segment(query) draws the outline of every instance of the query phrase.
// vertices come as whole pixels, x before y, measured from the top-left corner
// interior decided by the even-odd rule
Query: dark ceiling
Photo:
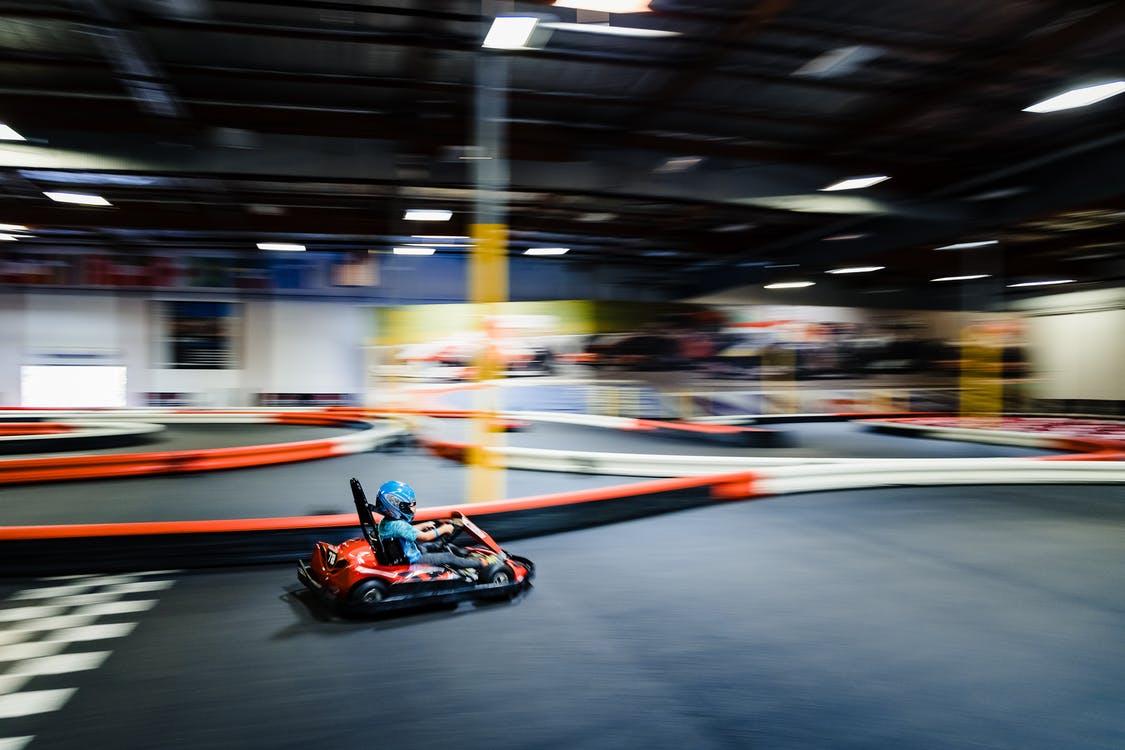
[[[388,0],[384,3],[260,0],[41,0],[0,3],[0,119],[24,135],[28,142],[0,144],[0,220],[34,228],[18,251],[64,247],[254,251],[256,240],[301,241],[312,251],[387,248],[416,232],[465,234],[473,213],[474,104],[479,56],[502,56],[508,82],[489,91],[504,94],[511,190],[505,192],[514,254],[535,243],[567,245],[572,262],[661,266],[682,292],[816,273],[849,262],[887,266],[885,276],[848,279],[846,284],[909,288],[978,263],[933,247],[984,238],[1001,240],[974,255],[1014,280],[1064,274],[1094,283],[1120,279],[1125,221],[1125,96],[1082,109],[1045,115],[1022,112],[1023,107],[1077,85],[1125,76],[1125,2],[874,0],[654,1],[652,13],[612,16],[611,24],[677,32],[673,38],[632,38],[556,30],[542,50],[481,50],[491,20],[476,1]],[[41,192],[51,189],[96,191],[114,205],[101,209],[52,204]],[[817,192],[836,179],[869,174],[890,175],[886,183],[859,192]],[[422,227],[401,220],[404,208],[451,208],[453,222]],[[509,6],[564,22],[595,20],[547,3],[521,2]],[[834,51],[854,61],[826,74],[809,70]]]

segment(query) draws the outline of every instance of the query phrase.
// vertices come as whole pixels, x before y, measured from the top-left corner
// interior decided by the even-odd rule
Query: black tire
[[[485,570],[482,577],[486,583],[493,584],[508,584],[515,581],[515,574],[511,567],[506,564],[501,562],[496,564]]]
[[[353,606],[364,606],[377,604],[382,601],[386,593],[386,586],[382,581],[376,580],[368,580],[360,583],[353,587],[349,593],[348,598],[348,603]]]

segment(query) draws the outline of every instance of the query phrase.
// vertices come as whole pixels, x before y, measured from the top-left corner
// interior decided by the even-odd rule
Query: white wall
[[[1125,290],[1118,289],[1049,295],[1025,300],[1016,305],[1029,316],[1027,325],[1031,364],[1035,380],[1033,391],[1038,398],[1074,400],[1125,400]]]
[[[252,300],[244,301],[238,370],[177,370],[152,367],[157,358],[153,349],[159,336],[152,300],[144,297],[83,294],[0,293],[0,406],[20,403],[20,367],[25,364],[43,364],[96,355],[96,363],[126,365],[130,404],[141,405],[147,392],[193,393],[193,404],[219,406],[249,404],[258,392],[363,393],[363,349],[372,317],[367,308],[341,302],[309,302],[286,300]]]

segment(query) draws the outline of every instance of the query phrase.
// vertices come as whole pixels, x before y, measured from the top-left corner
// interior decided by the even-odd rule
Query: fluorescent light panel
[[[890,179],[888,175],[873,175],[869,176],[854,177],[842,180],[820,189],[822,192],[862,189],[875,185]]]
[[[393,247],[393,254],[407,256],[428,256],[432,255],[436,252],[434,247],[407,246],[405,247]]]
[[[450,241],[466,241],[470,239],[470,236],[458,235],[412,235],[412,239],[425,240]]]
[[[606,24],[558,22],[549,22],[541,24],[542,27],[554,30],[637,38],[664,38],[680,36],[680,32],[667,30],[617,26],[613,26]]]
[[[272,242],[258,242],[257,249],[265,251],[292,252],[303,252],[307,248],[302,244],[294,243]]]
[[[112,204],[102,196],[90,194],[63,192],[44,192],[43,194],[53,201],[63,203],[92,206],[111,206]]]
[[[1062,284],[1076,283],[1076,279],[1060,279],[1058,280],[1049,280],[1026,282],[1011,284],[1007,285],[1010,288],[1031,287],[1046,286]]]
[[[0,232],[24,232],[29,231],[27,227],[23,225],[11,224],[6,224],[0,223]]]
[[[539,19],[533,16],[498,16],[493,22],[482,44],[483,48],[504,50],[525,49],[534,32]]]
[[[452,210],[436,209],[408,209],[404,215],[404,219],[410,221],[449,221],[452,216]]]
[[[12,242],[16,241],[20,238],[12,234],[4,233],[0,233],[0,242]]]
[[[1125,92],[1125,81],[1119,80],[1100,84],[1076,88],[1039,102],[1023,109],[1024,112],[1045,113],[1088,106]]]
[[[789,289],[804,288],[813,286],[816,282],[806,281],[795,281],[791,282],[777,282],[764,285],[764,288],[769,289]]]
[[[858,233],[856,234],[844,234],[824,237],[822,241],[846,241],[860,239],[869,235],[862,233]]]
[[[555,0],[554,5],[558,7],[612,13],[637,13],[650,11],[651,0]]]
[[[937,250],[958,250],[979,248],[998,244],[999,240],[988,240],[986,241],[977,241],[951,244],[934,248]]]
[[[990,277],[990,274],[978,274],[976,275],[950,276],[931,279],[931,281],[935,282],[964,281],[981,279]]]
[[[827,271],[830,274],[848,274],[873,272],[885,269],[885,266],[860,266],[858,267],[849,267],[839,268]]]
[[[26,139],[22,135],[6,124],[0,123],[0,140],[9,141],[25,141]]]
[[[561,247],[533,247],[526,250],[524,254],[526,255],[539,256],[557,256],[566,254],[569,250],[569,248]]]

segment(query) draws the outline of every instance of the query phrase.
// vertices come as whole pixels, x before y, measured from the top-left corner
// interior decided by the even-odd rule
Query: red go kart
[[[315,543],[310,560],[298,563],[298,579],[327,603],[346,613],[369,614],[391,610],[477,599],[511,598],[529,584],[534,574],[534,565],[530,560],[507,553],[485,532],[458,511],[452,515],[462,523],[459,530],[439,542],[454,554],[486,556],[496,560],[492,565],[481,571],[426,564],[403,564],[401,551],[381,542],[378,537],[377,523],[359,481],[352,478],[351,487],[363,536],[335,545],[323,541]],[[475,540],[476,545],[459,548],[450,545],[451,538],[464,532]]]

